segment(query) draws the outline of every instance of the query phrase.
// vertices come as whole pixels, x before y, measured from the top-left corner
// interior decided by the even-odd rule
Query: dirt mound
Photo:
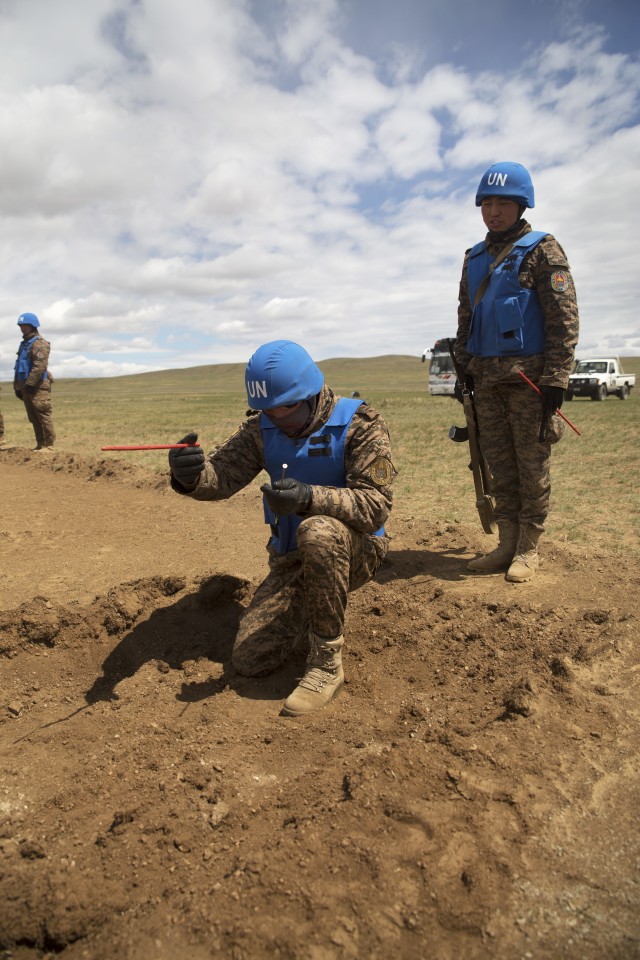
[[[624,960],[640,955],[637,745],[639,738],[636,578],[603,552],[595,563],[567,544],[546,543],[539,577],[527,585],[508,584],[501,576],[470,577],[465,564],[484,539],[478,530],[395,516],[392,550],[376,581],[352,595],[348,614],[345,692],[321,714],[295,720],[278,714],[303,665],[297,661],[264,680],[239,679],[230,668],[230,650],[240,614],[265,569],[254,493],[211,510],[203,534],[203,505],[110,479],[98,497],[102,524],[79,538],[73,516],[94,509],[97,487],[83,472],[61,471],[57,483],[39,485],[38,516],[76,533],[56,540],[57,566],[83,570],[82,581],[46,579],[48,552],[34,550],[30,574],[41,590],[16,577],[0,620],[0,944],[6,960],[58,955],[66,958],[295,958],[299,960],[556,957]],[[96,542],[110,538],[110,516],[129,519],[129,551],[112,552],[107,571],[96,562]],[[25,460],[8,465],[30,482],[43,468]],[[10,514],[25,508],[19,497],[29,484],[12,483]],[[131,520],[141,513],[156,518],[131,534]],[[132,553],[140,576],[127,578]],[[4,538],[0,550],[11,551],[15,541]]]
[[[151,473],[148,469],[136,462],[123,459],[117,459],[112,456],[100,458],[83,457],[76,454],[55,450],[50,453],[40,453],[25,448],[3,448],[2,455],[2,464],[24,466],[41,474],[46,472],[61,473],[91,482],[103,480],[112,481],[141,488],[158,489],[168,486],[167,477]]]

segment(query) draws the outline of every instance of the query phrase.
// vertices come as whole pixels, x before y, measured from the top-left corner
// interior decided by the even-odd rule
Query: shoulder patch
[[[391,463],[387,458],[379,456],[372,463],[369,470],[370,477],[373,483],[377,486],[387,486],[391,481],[393,477],[393,468]]]
[[[570,281],[568,272],[561,270],[556,270],[551,275],[550,281],[552,289],[557,292],[564,292],[569,286]]]

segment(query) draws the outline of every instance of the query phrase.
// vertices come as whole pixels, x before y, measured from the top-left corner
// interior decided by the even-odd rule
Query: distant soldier
[[[0,409],[0,449],[6,448],[6,443],[4,433],[4,420],[3,415]]]
[[[469,569],[482,572],[507,571],[506,580],[523,583],[533,577],[538,566],[538,542],[549,510],[551,445],[560,439],[564,426],[555,411],[561,407],[572,366],[578,336],[579,318],[574,285],[565,253],[552,234],[534,231],[523,217],[525,208],[534,208],[534,188],[528,171],[517,162],[494,163],[483,175],[475,198],[489,232],[484,240],[466,252],[460,285],[456,355],[464,370],[466,384],[473,392],[483,453],[492,474],[491,489],[499,532],[499,544],[491,553],[470,562]],[[538,395],[517,372],[521,371],[541,389]]]
[[[17,322],[21,329],[23,338],[18,350],[14,376],[14,390],[16,397],[24,402],[28,418],[33,427],[36,441],[35,451],[50,451],[55,441],[55,432],[53,424],[51,390],[53,378],[48,369],[50,345],[38,332],[40,324],[36,315],[32,313],[22,313]]]
[[[246,364],[245,381],[250,412],[235,434],[206,458],[201,448],[191,446],[169,453],[173,489],[199,500],[228,499],[266,469],[271,481],[262,485],[265,520],[272,530],[268,547],[270,572],[258,588],[242,618],[231,655],[235,669],[244,676],[262,676],[274,670],[299,648],[308,653],[305,675],[281,708],[285,716],[300,716],[325,706],[344,685],[342,654],[347,595],[373,578],[388,551],[389,539],[383,528],[392,507],[393,467],[387,428],[377,411],[358,398],[340,398],[325,384],[322,372],[301,345],[281,339],[261,346]],[[180,442],[194,444],[198,435],[191,433]]]

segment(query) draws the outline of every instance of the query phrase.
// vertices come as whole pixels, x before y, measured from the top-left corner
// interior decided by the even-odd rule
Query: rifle
[[[484,532],[488,534],[496,533],[497,525],[495,519],[493,498],[489,495],[488,472],[480,447],[476,412],[472,393],[466,385],[463,372],[454,352],[454,340],[447,337],[447,344],[452,360],[461,392],[463,407],[467,424],[466,428],[451,427],[448,437],[457,442],[468,441],[471,461],[470,465],[473,475],[476,499],[476,506]]]

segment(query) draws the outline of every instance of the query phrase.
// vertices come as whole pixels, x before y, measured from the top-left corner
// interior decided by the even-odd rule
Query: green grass
[[[245,413],[246,399],[243,387],[244,364],[225,364],[113,378],[55,380],[54,393],[54,418],[58,435],[57,449],[89,459],[132,458],[155,473],[166,473],[166,453],[101,453],[101,445],[174,442],[193,428],[207,450],[233,433]],[[328,382],[338,392],[348,396],[356,390],[383,414],[391,432],[395,465],[399,472],[395,488],[396,512],[402,516],[445,523],[455,521],[477,523],[472,477],[468,467],[468,446],[448,440],[450,425],[465,423],[461,407],[450,398],[430,397],[427,388],[427,366],[416,357],[388,356],[362,359],[333,359],[320,364]],[[554,448],[552,464],[552,508],[548,530],[553,537],[584,545],[586,549],[640,552],[640,499],[636,482],[640,472],[639,392],[635,389],[627,403],[612,397],[601,403],[579,398],[563,406],[563,412],[582,430],[581,438],[567,428],[564,440]],[[10,385],[4,385],[1,400],[8,443],[29,447],[34,441],[22,404],[14,398]],[[640,358],[623,358],[624,370],[640,375]]]

